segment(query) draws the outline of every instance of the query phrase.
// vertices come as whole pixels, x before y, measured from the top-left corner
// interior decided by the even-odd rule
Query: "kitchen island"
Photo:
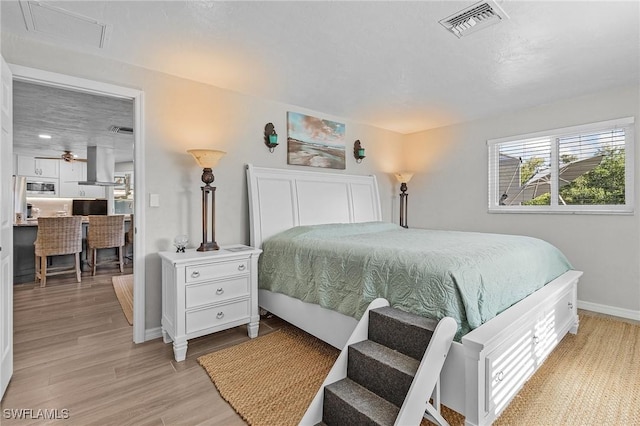
[[[38,224],[36,219],[28,219],[20,223],[14,224],[13,235],[13,241],[14,271],[13,276],[15,284],[35,282],[35,252],[34,245],[37,235]],[[83,249],[81,255],[81,267],[82,271],[89,271],[89,255],[87,249],[87,242],[88,216],[83,217]],[[62,255],[48,257],[48,265],[54,267],[63,266],[67,266],[71,267],[74,263],[74,255]],[[98,251],[98,262],[117,256],[117,249],[102,249]],[[125,233],[131,225],[130,215],[125,215]]]

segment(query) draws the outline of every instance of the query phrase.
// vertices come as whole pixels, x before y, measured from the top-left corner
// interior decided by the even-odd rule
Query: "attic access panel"
[[[105,47],[112,26],[97,21],[93,19],[44,2],[21,0],[19,2],[27,30],[56,38],[61,38],[75,43],[88,45],[99,48]]]

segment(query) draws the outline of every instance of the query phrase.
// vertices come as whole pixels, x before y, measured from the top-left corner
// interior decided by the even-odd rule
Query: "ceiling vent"
[[[438,22],[459,38],[500,22],[501,20],[509,18],[502,8],[494,0],[485,0],[468,7]]]
[[[133,128],[129,127],[122,127],[113,125],[109,127],[109,131],[113,133],[125,134],[132,135],[133,133]]]

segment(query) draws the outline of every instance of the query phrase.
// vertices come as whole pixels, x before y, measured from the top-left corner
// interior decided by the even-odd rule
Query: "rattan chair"
[[[128,229],[125,235],[125,253],[127,252],[126,247],[131,246],[131,255],[125,254],[125,264],[127,261],[133,261],[134,247],[133,248],[134,240],[134,230],[135,232],[134,223],[134,214],[130,214],[130,224]]]
[[[38,227],[36,240],[34,244],[35,250],[35,267],[36,271],[35,278],[36,282],[40,281],[41,287],[45,287],[47,276],[63,274],[74,272],[76,273],[77,282],[81,282],[80,255],[82,251],[82,216],[67,216],[65,217],[42,217],[38,219]],[[75,264],[73,268],[65,267],[61,267],[47,268],[47,260],[48,256],[69,255],[75,254]]]
[[[118,258],[114,261],[105,261],[100,264],[111,263],[118,263],[120,272],[123,272],[123,255],[125,232],[124,219],[124,215],[89,215],[89,223],[87,237],[87,245],[91,258],[90,262],[92,270],[92,276],[96,275],[97,257],[97,249],[117,248],[118,254]]]

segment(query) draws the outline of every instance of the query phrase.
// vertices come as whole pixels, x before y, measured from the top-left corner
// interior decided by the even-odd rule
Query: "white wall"
[[[200,179],[202,173],[186,150],[193,148],[219,149],[227,152],[214,171],[216,191],[216,239],[219,244],[249,243],[247,190],[244,165],[249,162],[259,166],[302,168],[286,164],[286,111],[296,111],[346,123],[346,150],[347,168],[341,173],[377,175],[381,192],[383,217],[391,221],[393,190],[390,173],[398,169],[402,135],[334,117],[296,106],[258,99],[215,87],[93,56],[76,54],[56,47],[4,36],[1,50],[7,62],[48,71],[144,90],[145,150],[145,178],[147,194],[159,194],[160,208],[147,207],[144,221],[146,240],[146,328],[151,329],[160,325],[161,305],[161,271],[158,251],[171,250],[174,235],[189,234],[192,246],[198,247],[201,238]],[[272,121],[280,137],[281,144],[272,155],[263,143],[264,125]],[[353,142],[360,139],[368,157],[359,165],[352,156]]]
[[[640,319],[640,231],[638,209],[640,182],[635,178],[635,215],[487,214],[488,197],[487,140],[557,128],[630,116],[636,117],[636,148],[640,137],[640,86],[619,88],[602,93],[545,105],[492,118],[408,135],[404,143],[406,169],[417,171],[409,185],[409,225],[413,227],[466,230],[529,235],[547,240],[561,249],[569,258],[575,269],[585,271],[579,285],[578,297],[584,307]],[[640,171],[640,149],[635,148],[635,175]]]
[[[141,89],[145,94],[145,118],[146,129],[145,176],[147,192],[160,195],[160,208],[148,208],[144,220],[146,240],[146,328],[158,327],[160,320],[160,263],[157,251],[172,249],[171,242],[176,234],[187,233],[196,247],[200,238],[200,171],[186,149],[203,147],[228,151],[214,171],[217,189],[216,240],[221,244],[249,243],[247,195],[244,165],[248,163],[271,167],[296,167],[286,165],[286,111],[296,111],[345,122],[348,144],[360,138],[368,157],[357,165],[347,145],[347,174],[377,174],[380,187],[384,219],[396,221],[398,185],[390,173],[405,169],[417,172],[409,184],[409,226],[524,234],[547,239],[564,251],[577,269],[585,271],[579,290],[580,301],[620,310],[619,314],[640,317],[640,227],[637,213],[631,216],[553,215],[512,215],[487,213],[487,155],[486,140],[537,131],[629,116],[636,116],[636,127],[640,124],[638,87],[629,87],[497,117],[405,136],[291,105],[259,99],[137,67],[88,55],[80,55],[51,46],[17,40],[9,36],[2,39],[2,53],[8,62],[49,71]],[[266,122],[273,122],[282,143],[271,155],[261,140]],[[640,187],[636,187],[636,212],[638,205]],[[640,153],[636,148],[636,161]]]

